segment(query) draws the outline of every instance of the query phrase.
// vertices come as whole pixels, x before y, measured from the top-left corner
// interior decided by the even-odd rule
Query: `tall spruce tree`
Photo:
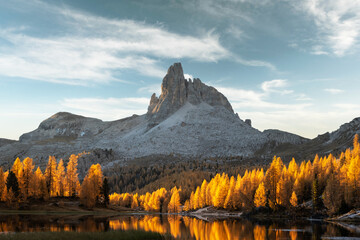
[[[10,171],[8,176],[7,179],[6,184],[8,192],[11,189],[14,194],[15,198],[17,198],[19,194],[19,187],[18,180],[16,176],[13,171]]]

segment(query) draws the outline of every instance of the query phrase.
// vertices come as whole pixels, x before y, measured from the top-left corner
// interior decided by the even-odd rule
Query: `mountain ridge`
[[[171,156],[179,158],[224,158],[236,156],[243,158],[257,158],[270,160],[273,154],[284,156],[296,155],[300,150],[310,154],[325,149],[326,143],[331,138],[321,137],[310,140],[297,135],[279,130],[266,130],[262,132],[252,127],[249,120],[244,121],[235,113],[226,97],[214,88],[203,83],[200,79],[186,80],[180,63],[175,63],[169,69],[162,82],[161,93],[158,98],[154,93],[150,99],[147,113],[143,115],[136,115],[118,120],[109,122],[65,112],[59,112],[41,122],[38,128],[21,136],[18,142],[9,142],[0,146],[0,165],[5,165],[18,157],[33,157],[35,161],[45,164],[49,155],[65,159],[71,154],[85,151],[90,152],[97,152],[96,156],[102,156],[99,162],[106,166],[114,164],[128,164],[133,158],[159,156]],[[354,128],[357,132],[360,128],[360,119],[353,124],[343,125],[340,132],[328,133],[334,138],[340,134],[345,142],[353,136]],[[84,169],[89,168],[84,162]],[[309,142],[314,145],[309,148]]]

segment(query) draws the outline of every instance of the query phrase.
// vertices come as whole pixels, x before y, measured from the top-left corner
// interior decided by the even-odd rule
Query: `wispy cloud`
[[[311,98],[305,94],[303,93],[301,93],[297,95],[296,98],[297,101],[309,101],[313,99]]]
[[[151,93],[156,93],[157,96],[159,96],[161,92],[161,88],[159,84],[150,84],[152,85],[145,86],[138,89],[138,92],[141,93],[145,93],[149,94],[147,93],[153,94]]]
[[[261,84],[261,88],[265,93],[269,93],[271,92],[275,93],[279,93],[283,95],[293,93],[293,91],[291,90],[283,89],[288,86],[288,81],[284,79],[273,79],[275,80],[267,81],[266,81]]]
[[[276,66],[270,63],[265,61],[255,60],[247,60],[242,58],[238,56],[233,56],[234,60],[239,63],[247,66],[258,67],[265,67],[273,71],[277,71],[277,70]]]
[[[315,39],[316,43],[312,52],[317,55],[322,54],[326,54],[330,52],[337,56],[343,56],[352,52],[352,48],[358,43],[360,34],[360,2],[352,0],[340,0],[336,1],[320,0],[303,0],[293,5],[308,13],[313,18],[318,30],[318,39]]]
[[[293,104],[287,103],[280,103],[273,101],[269,100],[273,94],[288,95],[287,98],[293,100],[299,95],[293,94],[293,90],[283,89],[288,86],[287,80],[279,79],[268,81],[264,81],[260,87],[260,91],[248,90],[244,89],[216,86],[216,90],[217,89],[227,97],[235,109],[247,108],[258,109],[267,109],[266,111],[270,109],[297,109],[299,110],[311,105],[311,103],[297,103]]]
[[[327,88],[323,90],[325,91],[332,94],[339,94],[344,92],[345,91],[341,89],[331,88]]]
[[[60,104],[64,110],[74,112],[86,116],[99,118],[103,120],[115,120],[123,118],[128,117],[134,114],[138,114],[140,115],[146,113],[147,107],[149,103],[149,98],[85,98],[67,98],[60,102]]]
[[[229,59],[235,57],[221,44],[218,34],[211,30],[199,36],[178,34],[168,30],[160,24],[154,25],[133,20],[113,19],[106,18],[75,10],[63,5],[61,6],[51,5],[41,1],[26,1],[25,4],[29,11],[44,12],[50,15],[52,20],[67,30],[61,35],[51,35],[33,36],[23,27],[3,29],[0,32],[0,37],[10,44],[0,45],[0,75],[23,78],[67,84],[82,85],[105,83],[112,81],[127,81],[122,78],[122,72],[128,70],[135,71],[146,76],[161,77],[167,72],[161,66],[161,59],[189,59],[202,62],[216,62],[223,59]],[[250,66],[260,66],[274,68],[270,63],[242,59],[239,63]]]

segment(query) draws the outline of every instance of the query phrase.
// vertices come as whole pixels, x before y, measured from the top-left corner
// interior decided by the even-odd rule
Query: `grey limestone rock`
[[[200,79],[196,78],[193,81],[185,79],[181,63],[175,63],[169,68],[167,73],[163,80],[161,88],[161,94],[158,99],[155,94],[152,95],[147,114],[147,118],[151,120],[152,123],[158,123],[165,119],[183,106],[188,102],[194,105],[197,105],[204,102],[212,106],[222,106],[229,110],[232,114],[234,112],[226,97],[215,89],[202,83]],[[157,124],[151,124],[152,126]]]

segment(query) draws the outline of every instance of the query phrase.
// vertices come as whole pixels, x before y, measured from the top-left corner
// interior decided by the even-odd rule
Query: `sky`
[[[36,129],[41,122],[60,110],[108,121],[145,113],[152,93],[160,94],[161,82],[169,66],[176,62],[181,62],[187,78],[199,78],[205,83],[215,87],[226,96],[241,119],[251,119],[254,127],[260,130],[269,129],[279,129],[311,138],[323,133],[336,130],[340,125],[360,116],[360,0],[206,0],[139,0],[135,1],[99,0],[0,0],[0,138],[18,139],[21,134]]]

